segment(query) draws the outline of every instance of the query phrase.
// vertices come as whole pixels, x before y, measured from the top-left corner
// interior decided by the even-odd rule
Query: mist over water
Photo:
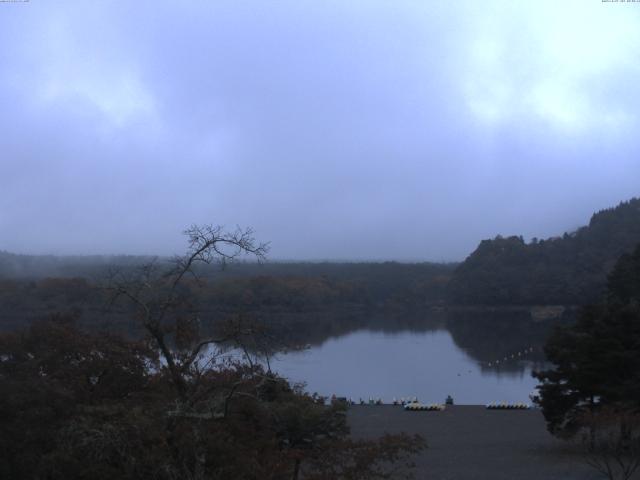
[[[406,478],[403,464],[417,467],[415,478],[588,478],[571,465],[578,444],[557,443],[550,435],[589,432],[586,462],[615,453],[616,461],[632,452],[633,417],[627,416],[638,391],[640,271],[640,0],[568,0],[164,1],[0,0],[0,479],[41,478]],[[502,402],[531,404],[538,382],[542,378],[540,407],[517,416],[478,407],[447,408],[442,414],[412,415],[397,407],[328,408],[321,402],[334,396],[365,404],[417,398],[423,404],[483,405]]]

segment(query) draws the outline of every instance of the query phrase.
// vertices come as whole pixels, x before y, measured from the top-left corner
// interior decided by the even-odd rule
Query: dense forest
[[[419,264],[383,263],[240,263],[221,268],[212,267],[198,270],[199,281],[184,282],[183,290],[196,300],[207,323],[214,323],[230,314],[243,313],[267,322],[282,334],[291,335],[303,324],[306,331],[315,328],[341,332],[338,322],[353,325],[354,317],[371,311],[409,305],[424,306],[441,304],[445,296],[445,288],[455,265],[426,263]],[[0,278],[0,304],[3,314],[0,330],[13,330],[48,316],[52,312],[63,312],[75,315],[80,325],[106,327],[113,331],[128,331],[130,322],[130,313],[127,309],[107,304],[103,287],[109,274],[115,271],[133,274],[151,259],[142,257],[111,257],[112,265],[106,257],[75,257],[71,258],[23,256],[1,253],[4,278]],[[157,259],[160,266],[169,264],[169,259]]]
[[[92,306],[106,299],[109,306],[119,310],[145,334],[134,340],[102,332],[83,331],[75,324],[81,313],[59,314],[17,332],[0,334],[0,478],[178,479],[259,479],[394,478],[400,469],[409,473],[412,465],[409,457],[426,446],[420,436],[386,435],[374,441],[349,438],[345,401],[334,401],[328,406],[322,397],[307,394],[300,385],[293,385],[260,363],[279,347],[254,319],[236,313],[225,320],[214,336],[200,320],[206,314],[197,305],[206,295],[193,289],[207,287],[197,276],[196,267],[235,257],[225,252],[224,246],[263,259],[267,249],[247,232],[225,233],[220,227],[196,226],[187,231],[189,247],[185,255],[162,265],[148,264],[111,273],[100,286],[91,286],[83,279],[46,280],[46,290],[62,296],[60,303],[89,301]],[[226,358],[228,347],[245,353],[241,358]]]
[[[296,332],[303,331],[311,337],[320,339],[339,334],[375,316],[374,312],[460,305],[484,306],[527,305],[581,305],[597,301],[604,290],[607,275],[618,258],[640,242],[640,199],[633,199],[614,208],[594,213],[589,225],[557,238],[527,242],[521,237],[498,238],[482,241],[477,249],[461,264],[414,263],[408,264],[393,262],[371,263],[289,262],[235,262],[224,268],[209,268],[197,270],[200,282],[185,282],[183,287],[197,302],[209,327],[230,314],[242,313],[266,323],[282,337],[302,341]],[[0,304],[3,314],[0,330],[8,331],[25,326],[54,312],[63,312],[75,316],[79,325],[106,328],[112,331],[131,331],[130,313],[127,309],[107,304],[102,287],[107,277],[115,271],[133,273],[151,261],[159,266],[168,265],[172,259],[135,256],[82,256],[66,257],[18,255],[0,251]]]
[[[639,248],[633,256],[624,255],[640,243],[640,199],[594,214],[589,225],[563,237],[526,243],[520,236],[486,241],[462,264],[339,263],[236,263],[224,269],[211,267],[209,256],[199,257],[199,242],[228,242],[228,237],[196,238],[186,256],[172,265],[170,259],[145,257],[34,257],[0,253],[0,307],[3,313],[0,335],[0,434],[0,457],[12,460],[0,466],[0,476],[15,478],[194,478],[206,474],[213,478],[321,478],[387,478],[396,468],[411,472],[411,456],[425,448],[422,439],[399,435],[368,441],[350,439],[343,402],[330,405],[286,381],[259,364],[258,358],[365,327],[391,332],[395,328],[422,331],[447,327],[458,346],[488,369],[495,359],[503,359],[502,373],[521,372],[514,355],[543,365],[542,347],[550,325],[541,319],[531,322],[530,310],[519,305],[585,303],[601,296],[608,280],[613,304],[632,302],[637,315]],[[242,348],[247,361],[206,369],[198,363],[204,345],[218,344],[214,358],[220,358],[227,347]],[[231,238],[249,252],[261,252],[248,241]],[[465,305],[486,305],[486,320]],[[267,461],[248,463],[241,459],[258,457]]]
[[[544,240],[533,239],[528,243],[521,237],[497,237],[492,240],[483,240],[478,247],[455,271],[448,286],[450,302],[456,304],[479,305],[548,305],[552,304],[581,305],[598,301],[605,291],[607,276],[620,256],[631,251],[640,241],[640,199],[634,198],[613,208],[600,211],[593,215],[588,225],[570,233]]]
[[[601,303],[582,308],[576,323],[556,329],[546,344],[545,353],[553,367],[533,374],[540,382],[541,406],[550,432],[560,436],[575,436],[581,429],[589,431],[589,447],[593,448],[596,437],[593,430],[597,427],[606,427],[600,434],[605,446],[614,450],[604,450],[608,455],[615,454],[616,461],[626,457],[634,465],[629,471],[640,468],[640,416],[640,322],[640,244],[632,253],[621,256],[608,278],[606,296]],[[618,443],[611,444],[611,430],[615,432],[614,437]],[[632,478],[628,475],[615,478]]]

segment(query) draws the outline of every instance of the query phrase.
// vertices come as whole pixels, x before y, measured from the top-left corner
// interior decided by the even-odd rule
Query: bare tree
[[[232,342],[241,346],[243,338],[255,335],[253,329],[244,322],[229,321],[222,337],[201,337],[198,312],[189,303],[185,284],[192,278],[198,284],[202,284],[198,268],[216,263],[222,266],[243,256],[251,256],[260,262],[264,260],[268,249],[268,244],[256,242],[251,229],[238,228],[232,232],[226,232],[222,226],[207,225],[203,226],[193,225],[184,232],[188,240],[188,248],[184,255],[175,257],[167,264],[154,259],[133,271],[115,271],[109,275],[107,287],[112,303],[123,297],[132,304],[136,317],[155,345],[171,378],[177,394],[174,407],[167,412],[169,430],[175,430],[180,423],[189,422],[194,441],[194,466],[188,470],[194,479],[204,478],[206,467],[206,451],[202,421],[222,417],[227,413],[230,399],[236,395],[250,394],[242,389],[242,383],[230,386],[228,391],[211,392],[206,379],[215,355],[210,353],[208,362],[202,364],[203,354],[210,346]]]
[[[640,414],[630,409],[607,407],[585,414],[581,421],[586,430],[580,440],[586,463],[610,480],[629,480],[640,467]]]
[[[198,358],[207,346],[236,340],[254,333],[247,325],[238,324],[236,329],[227,328],[223,337],[217,338],[199,338],[199,318],[197,310],[190,309],[183,288],[188,276],[200,284],[202,280],[198,274],[198,266],[216,263],[223,267],[229,262],[244,256],[252,256],[260,262],[265,260],[269,244],[256,242],[251,229],[238,228],[232,232],[225,231],[223,227],[208,225],[203,226],[193,225],[184,232],[188,239],[188,249],[184,255],[174,257],[167,266],[155,259],[141,266],[132,272],[114,271],[109,275],[107,288],[111,293],[111,303],[123,297],[132,303],[138,320],[158,348],[179,394],[184,397],[187,392],[186,378],[198,372]],[[181,339],[189,340],[179,345]]]
[[[201,335],[197,308],[190,304],[190,286],[203,284],[201,267],[216,263],[223,265],[245,254],[264,261],[269,245],[255,242],[252,231],[239,229],[230,234],[217,226],[193,226],[185,232],[188,239],[187,253],[167,263],[155,259],[134,270],[111,272],[107,287],[112,302],[125,299],[132,306],[136,316],[162,360],[155,378],[162,385],[171,385],[160,392],[159,410],[164,412],[162,435],[171,456],[170,471],[162,473],[165,477],[198,480],[209,478],[237,478],[224,473],[228,466],[232,472],[240,468],[264,473],[260,476],[249,475],[245,478],[300,478],[304,460],[309,472],[327,472],[322,478],[391,478],[391,473],[385,473],[389,463],[400,462],[423,447],[423,439],[400,435],[390,436],[378,441],[349,441],[345,410],[334,405],[326,406],[280,377],[256,362],[256,355],[268,357],[273,348],[273,342],[261,326],[241,314],[231,316],[214,337]],[[242,461],[226,461],[219,455],[234,455],[227,446],[236,436],[244,440],[230,447],[243,449],[245,456]],[[228,346],[235,346],[243,354],[242,361],[227,360],[216,364]],[[269,474],[270,469],[278,474]]]

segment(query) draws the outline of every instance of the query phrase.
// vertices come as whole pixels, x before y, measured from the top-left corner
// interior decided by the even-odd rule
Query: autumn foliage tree
[[[425,446],[421,438],[404,435],[387,436],[375,441],[351,440],[343,404],[328,405],[270,371],[256,357],[267,351],[262,330],[243,317],[233,316],[214,338],[201,333],[198,308],[185,286],[189,282],[199,282],[198,267],[216,262],[224,263],[247,253],[263,259],[268,247],[255,243],[250,229],[228,233],[219,227],[194,227],[188,230],[189,250],[168,265],[154,260],[135,271],[112,272],[105,287],[114,303],[123,301],[132,306],[135,317],[147,335],[137,343],[117,336],[82,332],[76,326],[73,318],[58,318],[32,326],[29,330],[0,336],[0,478],[35,479],[200,479],[395,478],[410,475],[411,455]],[[234,348],[242,355],[229,358],[228,348]]]
[[[158,356],[143,343],[127,342],[120,338],[107,335],[93,336],[78,331],[73,325],[73,318],[54,317],[50,322],[34,324],[27,332],[10,333],[0,336],[0,458],[0,478],[60,478],[71,470],[77,475],[83,472],[91,473],[94,463],[83,461],[95,455],[112,456],[111,461],[121,463],[125,469],[127,464],[113,457],[113,448],[122,448],[134,439],[124,431],[132,425],[124,418],[135,414],[135,405],[142,403],[139,396],[148,385],[151,377],[148,367]],[[121,442],[121,436],[127,436],[127,442]],[[147,428],[139,430],[151,434]],[[103,468],[106,475],[111,469]]]

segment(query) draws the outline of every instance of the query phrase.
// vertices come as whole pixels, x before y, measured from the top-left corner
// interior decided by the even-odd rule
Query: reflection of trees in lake
[[[528,310],[504,309],[497,309],[490,311],[481,312],[463,311],[452,311],[447,314],[447,330],[451,333],[454,343],[479,363],[482,369],[505,373],[522,373],[529,367],[537,368],[545,364],[545,358],[543,348],[546,340],[554,326],[560,322],[566,323],[569,319],[553,320],[532,320]]]
[[[281,341],[285,345],[290,348],[319,346],[331,338],[337,338],[359,330],[392,333],[411,332],[420,333],[438,330],[447,330],[451,335],[455,345],[477,362],[483,371],[489,371],[510,375],[523,375],[528,368],[538,368],[543,366],[545,361],[543,347],[547,337],[555,325],[569,322],[568,318],[557,320],[532,320],[529,311],[525,309],[496,309],[489,311],[464,310],[391,312],[369,311],[359,309],[305,313],[272,312],[267,315],[263,314],[262,320]]]
[[[331,289],[329,283],[312,281],[301,282],[298,278],[265,284],[274,288],[283,284],[296,287],[305,286],[307,294],[302,305],[288,301],[288,295],[273,296],[277,301],[234,301],[224,302],[210,292],[197,290],[191,294],[199,310],[203,334],[210,335],[231,316],[240,315],[264,325],[279,345],[286,349],[320,345],[326,341],[362,329],[390,333],[413,332],[420,333],[436,330],[449,330],[457,346],[463,350],[484,369],[506,373],[522,373],[531,365],[535,366],[544,360],[542,346],[550,328],[559,321],[532,321],[528,309],[496,307],[489,311],[450,307],[442,311],[430,309],[376,309],[372,303],[364,303],[350,300],[347,287]],[[105,313],[105,301],[101,292],[84,279],[44,279],[37,281],[0,281],[0,303],[4,315],[0,330],[10,330],[30,324],[33,319],[45,318],[52,312],[72,312],[79,326],[89,330],[122,333],[133,338],[140,338],[144,333],[137,322],[131,321],[131,308],[117,305]],[[266,281],[254,280],[252,293]],[[518,357],[517,353],[533,347],[534,351]],[[241,293],[244,283],[232,284]],[[319,291],[329,291],[326,296],[317,295]]]
[[[366,330],[389,333],[408,332],[420,332],[431,331],[445,328],[444,316],[440,313],[419,312],[403,313],[391,313],[355,307],[349,308],[334,308],[321,311],[294,312],[276,309],[268,310],[263,309],[259,311],[245,313],[258,323],[264,325],[267,330],[284,349],[291,349],[320,346],[328,340],[346,335],[359,330]]]

